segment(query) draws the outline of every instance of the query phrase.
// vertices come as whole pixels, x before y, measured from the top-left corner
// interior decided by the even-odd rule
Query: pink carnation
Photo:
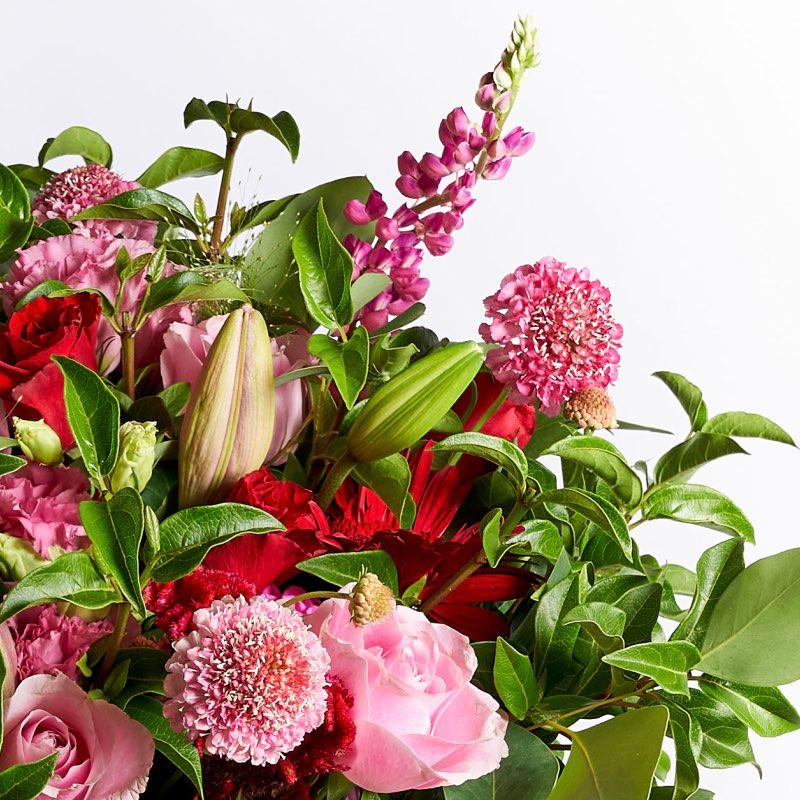
[[[32,675],[62,673],[72,680],[78,680],[77,662],[94,643],[111,633],[112,625],[107,619],[89,622],[78,616],[68,616],[59,612],[54,603],[27,609],[11,619],[8,624],[14,642],[17,661],[17,679],[22,680]]]
[[[166,665],[168,674],[164,686],[168,699],[164,705],[164,714],[176,731],[185,731],[192,741],[203,740],[205,752],[241,763],[249,762],[255,765],[275,764],[285,754],[299,745],[307,733],[322,724],[327,706],[326,678],[330,661],[318,638],[310,632],[297,612],[260,596],[247,600],[229,596],[195,612],[193,618],[195,630],[173,645],[175,652]]]
[[[94,288],[100,291],[110,302],[114,303],[119,287],[119,280],[115,266],[118,253],[124,247],[131,259],[152,252],[154,247],[147,241],[131,239],[117,239],[106,236],[91,238],[77,234],[47,238],[22,251],[10,268],[7,280],[2,284],[3,298],[7,314],[33,288],[48,280],[59,280],[74,289]],[[164,332],[171,323],[178,320],[186,322],[191,321],[191,313],[186,305],[172,305],[154,312],[136,336],[136,366],[143,366],[155,362],[162,348]],[[103,319],[98,335],[98,359],[104,372],[113,368],[119,357],[119,337]],[[134,311],[138,308],[146,288],[145,273],[141,272],[127,282],[121,305],[122,311]],[[174,265],[168,264],[164,275],[174,274],[176,269]]]
[[[60,466],[46,466],[32,463],[17,471],[0,477],[0,531],[29,541],[41,556],[49,559],[51,548],[56,547],[66,551],[81,549],[90,543],[79,520],[78,503],[90,499],[90,485],[83,472],[77,468]]]
[[[31,676],[20,683],[8,704],[5,717],[5,733],[0,754],[0,771],[24,763],[31,763],[56,753],[55,770],[39,798],[46,800],[136,800],[145,789],[154,754],[153,739],[145,727],[132,719],[121,709],[103,700],[93,700],[75,683],[62,674]]]
[[[606,386],[617,378],[622,327],[611,316],[610,292],[599,281],[590,279],[588,269],[577,270],[549,257],[532,265],[523,265],[502,280],[500,291],[484,300],[486,315],[492,322],[480,325],[480,334],[486,342],[499,345],[488,354],[486,360],[496,379],[512,387],[511,400],[518,402],[539,402],[546,413],[557,414],[562,403],[580,389]]]
[[[141,187],[137,182],[124,180],[116,173],[99,164],[90,164],[69,169],[56,175],[39,191],[32,204],[33,217],[38,225],[52,219],[59,219],[67,221],[84,210],[124,193]],[[102,234],[121,235],[127,238],[146,240],[153,243],[158,225],[154,222],[130,220],[98,220],[77,221],[73,223],[76,227],[94,235]]]

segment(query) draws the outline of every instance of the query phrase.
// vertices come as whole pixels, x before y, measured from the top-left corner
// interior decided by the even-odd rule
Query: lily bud
[[[381,620],[395,609],[395,600],[390,588],[383,584],[374,573],[365,572],[359,579],[353,588],[349,604],[352,622],[357,626],[362,627]]]
[[[62,450],[61,441],[58,435],[44,420],[32,421],[14,417],[13,420],[17,441],[26,457],[41,464],[50,465],[61,463],[62,458]]]
[[[157,431],[156,422],[144,422],[130,421],[123,424],[119,431],[120,445],[118,459],[110,475],[111,489],[115,493],[126,487],[132,487],[141,493],[151,478],[155,459],[155,450]]]
[[[273,435],[275,409],[272,352],[266,325],[262,316],[248,304],[230,313],[213,344],[192,394],[181,431],[179,451],[179,501],[182,508],[217,501],[224,498],[236,480],[261,466],[267,456]]]
[[[347,448],[351,457],[358,462],[376,461],[413,445],[441,419],[466,389],[482,365],[484,359],[482,349],[474,341],[447,346],[420,359],[379,388],[367,402],[347,434]]]

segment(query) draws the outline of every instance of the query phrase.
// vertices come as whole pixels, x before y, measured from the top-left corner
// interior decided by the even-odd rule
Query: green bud
[[[62,445],[59,437],[53,429],[42,420],[34,421],[26,420],[14,417],[13,421],[18,444],[27,458],[45,465],[51,465],[60,463],[62,459]]]
[[[6,581],[18,581],[34,570],[48,562],[38,554],[27,540],[4,533],[0,533],[0,578]]]
[[[121,426],[119,432],[120,445],[118,459],[110,475],[111,489],[114,494],[127,486],[141,492],[150,480],[155,459],[155,449],[157,433],[157,426],[155,422],[146,422],[128,421]]]
[[[356,462],[373,462],[411,446],[436,425],[466,389],[482,365],[484,359],[482,349],[474,341],[447,346],[420,359],[379,388],[367,402],[347,434],[347,450]]]

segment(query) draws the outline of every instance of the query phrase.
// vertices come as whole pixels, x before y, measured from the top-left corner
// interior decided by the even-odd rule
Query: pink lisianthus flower
[[[356,738],[344,773],[355,785],[371,791],[388,793],[460,784],[496,770],[508,751],[504,738],[507,720],[498,713],[498,702],[470,683],[478,662],[467,637],[445,625],[432,623],[420,612],[400,605],[382,620],[362,628],[352,624],[347,601],[334,599],[326,601],[306,619],[331,657],[331,675],[340,679],[353,699],[352,718],[356,728]]]
[[[147,729],[115,706],[103,700],[92,700],[79,686],[64,675],[33,675],[20,683],[8,704],[5,719],[5,733],[0,754],[0,771],[24,763],[32,763],[56,752],[57,756],[55,771],[39,797],[54,800],[136,800],[145,789],[154,754],[154,742]]]
[[[50,559],[52,547],[62,551],[74,551],[85,547],[90,543],[80,522],[78,507],[80,502],[91,499],[89,481],[81,470],[73,467],[57,466],[46,466],[32,463],[17,471],[0,477],[0,530],[12,536],[17,536],[30,542],[38,554]]]
[[[217,315],[195,325],[179,322],[172,323],[164,334],[164,349],[160,357],[160,368],[164,387],[186,381],[193,389],[211,347],[228,315]],[[272,442],[266,460],[270,461],[292,440],[302,424],[306,411],[306,399],[302,381],[296,380],[283,384],[275,389],[276,408]],[[298,368],[309,364],[307,345],[308,336],[301,333],[293,333],[271,340],[273,357],[273,370],[276,377]],[[275,463],[282,463],[282,458]]]
[[[32,289],[48,280],[57,280],[74,289],[98,289],[113,305],[119,286],[119,280],[115,266],[118,254],[123,247],[131,259],[153,252],[153,246],[147,241],[131,239],[116,239],[106,235],[91,239],[78,233],[45,239],[22,251],[9,270],[8,278],[2,285],[4,307],[9,314],[18,302]],[[173,321],[189,322],[193,318],[186,304],[168,306],[154,312],[137,334],[135,341],[137,366],[145,366],[157,360],[163,346],[163,334]],[[107,372],[115,366],[119,358],[119,337],[104,318],[98,332],[98,359],[102,372]],[[142,271],[126,283],[121,305],[121,311],[133,312],[138,309],[146,289],[145,273]],[[165,277],[178,271],[173,264],[166,264]]]
[[[69,169],[56,175],[42,187],[32,203],[32,214],[37,224],[41,225],[48,220],[57,219],[69,222],[74,216],[91,207],[107,201],[121,194],[142,187],[139,183],[122,179],[118,174],[99,164],[89,164]],[[70,224],[94,237],[103,234],[153,242],[157,231],[157,223],[149,221],[96,219],[75,221]]]
[[[487,355],[486,362],[497,380],[511,387],[510,400],[517,402],[538,402],[545,413],[556,415],[562,404],[576,392],[587,387],[604,387],[617,379],[622,328],[612,317],[610,291],[597,280],[591,280],[588,269],[577,270],[549,256],[532,265],[523,265],[504,278],[498,291],[483,302],[490,322],[480,325],[480,334],[487,343],[499,345]]]
[[[62,673],[72,680],[78,680],[77,663],[93,644],[112,632],[113,626],[106,619],[89,622],[78,616],[68,616],[59,612],[54,604],[31,607],[11,618],[7,624],[14,642],[17,664],[17,679],[22,680],[32,675]]]

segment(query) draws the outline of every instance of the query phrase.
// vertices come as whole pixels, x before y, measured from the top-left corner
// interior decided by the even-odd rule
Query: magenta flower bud
[[[427,233],[423,240],[428,250],[432,256],[438,256],[445,255],[452,247],[454,243],[453,237],[445,233]]]
[[[444,146],[455,146],[458,142],[448,127],[446,119],[443,119],[439,125],[438,133],[440,141]]]
[[[532,147],[535,141],[535,134],[532,132],[527,132],[520,128],[512,132],[504,138],[506,144],[512,157],[518,157],[528,152]],[[515,132],[519,129],[519,135]]]
[[[484,114],[482,121],[482,132],[487,138],[491,138],[495,133],[497,125],[497,119],[495,114],[491,112],[488,112]]]
[[[470,122],[465,110],[461,107],[457,107],[447,115],[447,124],[452,133],[461,139],[466,138],[470,126]]]
[[[346,204],[344,208],[344,214],[348,221],[355,225],[364,225],[370,222],[371,218],[364,203],[356,199],[351,199]]]
[[[476,128],[471,128],[467,143],[473,152],[473,156],[482,150],[485,145],[487,140],[485,136],[480,133]]]
[[[404,174],[394,182],[399,192],[405,196],[412,199],[419,199],[426,196],[416,179],[407,174]]]
[[[463,166],[471,162],[474,157],[474,153],[472,145],[471,143],[464,142],[460,143],[453,151],[453,158],[456,163]],[[470,139],[472,138],[472,132],[470,135]]]
[[[432,152],[425,153],[420,163],[420,168],[423,173],[429,177],[435,179],[439,179],[450,174],[450,170],[441,158],[437,157]]]
[[[475,103],[481,110],[488,111],[492,110],[496,93],[495,85],[491,82],[478,88],[475,97]]]
[[[461,214],[455,211],[448,211],[443,214],[442,224],[442,228],[446,233],[450,233],[463,227],[463,218]]]
[[[399,227],[407,227],[416,223],[418,219],[418,215],[414,210],[409,208],[406,204],[402,204],[395,212],[393,216]]]
[[[511,157],[504,157],[495,161],[489,162],[486,166],[481,177],[488,180],[495,180],[502,179],[507,173],[511,164]]]
[[[495,96],[493,104],[493,110],[500,114],[504,114],[509,110],[512,99],[512,94],[509,90]]]
[[[437,193],[439,184],[441,178],[433,178],[423,174],[418,180],[419,187],[425,197],[430,197]]]
[[[386,217],[381,217],[376,224],[376,231],[377,235],[381,240],[388,241],[395,239],[400,233],[399,227],[396,220]]]
[[[386,215],[388,211],[388,207],[382,198],[382,194],[374,189],[370,194],[366,203],[366,210],[372,220],[374,220]]]
[[[418,162],[409,151],[404,151],[398,158],[397,163],[399,172],[403,175],[408,175],[414,178],[418,178],[420,174]]]
[[[504,140],[497,139],[490,142],[486,149],[490,159],[495,160],[502,158],[509,155],[508,149]]]

